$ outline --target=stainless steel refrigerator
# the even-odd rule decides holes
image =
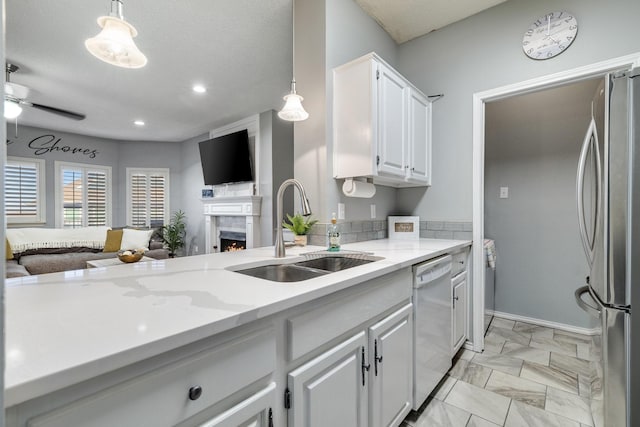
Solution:
[[[632,310],[640,311],[640,69],[608,74],[593,100],[592,116],[580,155],[577,180],[578,217],[582,240],[590,267],[590,272],[585,285],[576,290],[576,302],[586,311],[598,318],[602,327],[601,346],[602,397],[603,410],[594,412],[595,426],[618,427],[640,427],[640,312],[634,318]]]

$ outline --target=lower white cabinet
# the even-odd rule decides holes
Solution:
[[[273,408],[275,400],[275,396],[276,384],[272,382],[269,386],[207,422],[203,423],[198,427],[273,427]]]
[[[452,328],[452,344],[453,352],[452,356],[455,355],[464,343],[467,336],[467,314],[468,310],[467,297],[467,275],[466,270],[454,276],[452,280],[452,292],[453,304],[452,315],[453,319]]]
[[[410,411],[412,388],[412,307],[410,303],[364,330],[359,332],[288,374],[289,404],[289,426],[302,427],[350,426],[357,427],[371,426],[376,427],[398,426]]]

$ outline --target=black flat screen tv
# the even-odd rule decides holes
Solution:
[[[205,185],[216,185],[230,183],[248,182],[253,181],[251,156],[249,149],[249,141],[247,129],[238,132],[232,133],[205,141],[199,143],[199,147]]]

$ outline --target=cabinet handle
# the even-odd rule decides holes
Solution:
[[[410,169],[413,171],[415,171],[415,167],[414,167]]]
[[[366,372],[368,372],[370,368],[370,364],[366,364],[365,361],[365,349],[363,345],[361,352],[362,356],[361,368],[362,372],[362,385],[365,386],[366,374]]]
[[[378,363],[382,363],[383,359],[383,356],[378,356],[377,342],[377,338],[375,341],[374,339],[374,360],[375,376],[379,375],[378,374]]]
[[[272,408],[269,408],[268,417],[268,427],[274,427],[273,420],[273,415]]]
[[[190,400],[194,401],[200,398],[202,394],[202,388],[199,386],[194,386],[189,389],[189,391],[188,396]]]
[[[453,299],[453,307],[455,310],[456,302],[457,301],[459,300],[459,297],[458,296],[454,296]]]

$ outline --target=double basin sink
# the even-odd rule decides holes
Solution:
[[[292,263],[287,263],[271,264],[242,269],[234,270],[235,272],[267,280],[278,282],[297,282],[306,280],[376,261],[384,258],[362,254],[327,254],[325,255],[317,255],[311,256],[304,260]]]

